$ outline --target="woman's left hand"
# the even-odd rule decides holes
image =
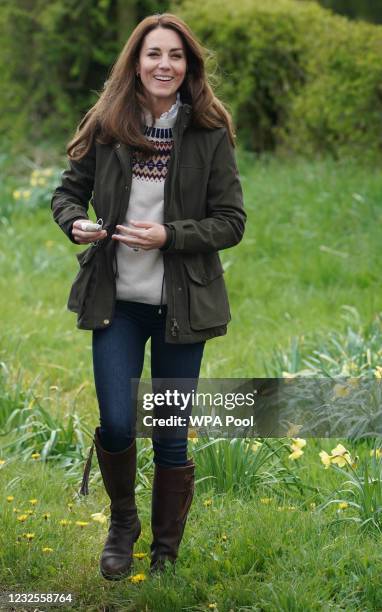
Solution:
[[[116,229],[121,233],[112,235],[111,238],[120,242],[132,248],[138,248],[144,250],[158,249],[164,245],[167,237],[165,227],[161,224],[153,222],[140,222],[130,221],[130,225],[134,227],[126,227],[122,225],[117,225]]]

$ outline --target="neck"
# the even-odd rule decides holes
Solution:
[[[151,102],[152,101],[154,109],[154,114],[156,119],[159,119],[162,114],[170,110],[170,109],[176,102],[176,98],[177,100],[176,94],[169,100],[170,99],[156,98],[152,98]]]

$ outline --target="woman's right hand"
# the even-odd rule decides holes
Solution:
[[[88,221],[88,219],[78,219],[73,223],[72,228],[72,235],[74,240],[79,244],[88,244],[96,241],[101,240],[106,238],[107,234],[106,230],[101,230],[89,232],[84,231],[80,229],[81,223],[84,221]]]

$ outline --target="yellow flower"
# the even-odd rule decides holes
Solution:
[[[34,452],[33,454],[32,452],[31,458],[35,460],[39,458],[40,458],[40,453],[36,452]]]
[[[204,501],[203,504],[206,508],[207,507],[212,505],[212,499],[208,499]]]
[[[293,506],[288,506],[287,509],[292,511],[296,510],[296,506],[291,505]]]
[[[54,246],[54,241],[52,240],[47,240],[45,243],[46,248],[50,249],[51,248]],[[56,388],[57,390],[57,387]]]
[[[36,499],[30,499],[29,502],[31,505],[36,505],[38,502],[38,500]]]
[[[255,452],[260,448],[258,447],[262,446],[262,443],[258,441],[256,441],[252,444],[251,448],[253,452]]]
[[[1,459],[0,460],[0,466],[4,465],[6,462],[5,460]]]
[[[97,513],[93,513],[91,516],[92,520],[99,523],[103,524],[107,522],[107,517],[101,512]]]
[[[373,455],[377,458],[378,458],[382,457],[382,448],[375,448],[377,449],[372,449],[370,452],[370,456],[374,456]]]
[[[278,506],[277,509],[278,511],[282,511],[286,508],[282,506]]]
[[[53,552],[53,549],[49,547],[43,547],[42,550],[43,553],[49,553]]]
[[[15,507],[13,509],[14,514],[15,513],[19,513],[20,511],[21,510]]]
[[[272,498],[268,498],[266,497],[264,498],[260,498],[260,502],[264,504],[269,504],[272,500]]]
[[[346,385],[337,383],[334,387],[333,390],[333,394],[335,399],[336,398],[345,397],[349,395],[350,391],[349,387]]]
[[[90,522],[82,521],[75,521],[75,524],[78,526],[82,528],[90,524],[88,523]]]
[[[311,502],[310,504],[310,508],[313,509],[316,507],[316,503],[315,502]]]
[[[306,446],[306,440],[301,438],[292,438],[292,443],[291,448],[292,446],[293,450],[298,449],[296,448],[301,449]]]
[[[215,603],[209,603],[208,606],[208,608],[213,610],[217,609],[217,604]]]
[[[198,439],[196,430],[190,428],[188,431],[188,439],[191,440],[196,440]]]
[[[32,176],[30,180],[30,185],[33,187],[37,186],[38,183],[37,178],[36,178]]]
[[[130,581],[133,583],[138,583],[143,581],[146,580],[146,576],[144,573],[140,573],[130,577]]]
[[[349,452],[342,444],[338,444],[333,450],[332,448],[331,457],[331,462],[336,464],[340,466],[341,467],[351,464],[351,458]]]
[[[28,516],[27,514],[22,514],[17,517],[17,520],[21,522],[25,522],[27,520]]]
[[[330,461],[330,456],[326,451],[322,450],[319,454],[320,457],[322,462],[324,465],[325,469],[327,469],[330,467],[331,459]]]
[[[33,170],[31,174],[32,179],[33,178],[35,178],[39,177],[40,173],[40,171],[38,170]]]
[[[339,502],[338,506],[340,509],[344,509],[348,508],[348,503],[346,502]]]
[[[46,168],[42,170],[42,174],[45,176],[52,176],[53,172],[53,169],[51,168]]]
[[[227,536],[226,534],[222,534],[221,539],[221,540],[225,542],[226,540],[227,542]]]
[[[70,512],[72,509],[73,505],[74,504],[69,502],[67,505],[67,506]]]
[[[360,383],[360,378],[355,377],[351,377],[350,379],[349,377],[349,383],[353,386],[358,386]]]
[[[9,497],[8,495],[6,499],[8,503],[12,502],[14,500],[14,496],[10,495]]]
[[[138,559],[142,559],[146,557],[147,557],[147,553],[141,552],[135,552],[137,553],[133,553],[133,557]]]
[[[46,178],[42,177],[39,177],[37,180],[38,185],[44,186],[47,183]]]
[[[16,200],[20,198],[21,196],[21,192],[20,190],[17,190],[13,191],[13,198]]]
[[[24,511],[26,514],[30,515],[34,514],[34,511],[30,509],[28,509]]]
[[[46,513],[44,513],[43,516],[44,519],[47,520],[50,518],[51,514],[48,512]]]
[[[59,522],[60,525],[62,526],[66,526],[72,523],[70,522],[72,521],[70,521],[66,519],[61,519]]]
[[[305,452],[298,448],[296,448],[288,457],[289,459],[294,460],[300,458],[304,453]],[[293,445],[292,446],[293,448]]]
[[[23,535],[28,541],[32,541],[30,540],[34,539],[35,535],[34,533],[27,533]]]
[[[375,378],[380,379],[382,379],[382,366],[376,366],[375,370],[374,371]]]
[[[23,190],[22,193],[23,198],[26,199],[30,197],[31,193],[31,191],[29,190]]]

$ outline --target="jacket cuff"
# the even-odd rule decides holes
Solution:
[[[74,238],[72,234],[73,225],[75,221],[79,219],[86,220],[88,219],[82,216],[81,217],[77,217],[71,220],[69,224],[67,225],[66,232],[64,228],[64,230],[71,242],[77,245],[79,245],[79,244]]]
[[[175,229],[171,226],[168,224],[164,224],[165,229],[166,233],[166,240],[163,246],[158,249],[161,251],[165,251],[172,247],[175,242]]]

